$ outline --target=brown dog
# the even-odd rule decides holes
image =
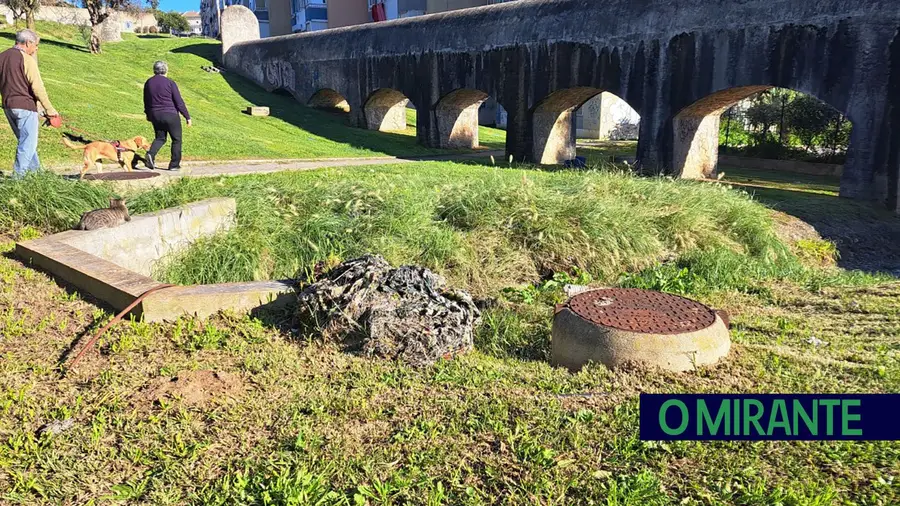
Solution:
[[[120,167],[128,171],[132,171],[132,165],[137,149],[147,150],[151,147],[149,141],[140,135],[133,138],[121,141],[118,148],[110,142],[99,141],[95,141],[83,146],[74,144],[63,136],[63,143],[71,149],[83,149],[83,159],[84,165],[80,176],[82,179],[92,165],[96,164],[99,173],[102,173],[102,165],[99,160],[106,159],[118,162]]]

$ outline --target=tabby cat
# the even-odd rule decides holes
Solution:
[[[125,222],[131,221],[124,199],[110,199],[110,208],[92,210],[84,213],[81,219],[74,230],[92,230],[115,227]]]

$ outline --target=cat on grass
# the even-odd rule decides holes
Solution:
[[[75,226],[75,230],[92,230],[115,227],[125,222],[132,221],[125,203],[125,199],[111,199],[109,208],[88,211],[83,214],[79,223]]]

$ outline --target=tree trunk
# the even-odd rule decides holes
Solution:
[[[101,27],[98,23],[97,25],[92,25],[91,29],[90,44],[90,50],[92,54],[101,54]]]
[[[26,14],[26,28],[33,31],[35,30],[35,20],[34,11],[32,10],[28,10]]]

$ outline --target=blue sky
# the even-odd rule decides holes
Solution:
[[[200,0],[160,0],[160,9],[164,11],[170,11],[172,10],[180,12],[188,11],[190,10],[199,11],[200,4]]]

